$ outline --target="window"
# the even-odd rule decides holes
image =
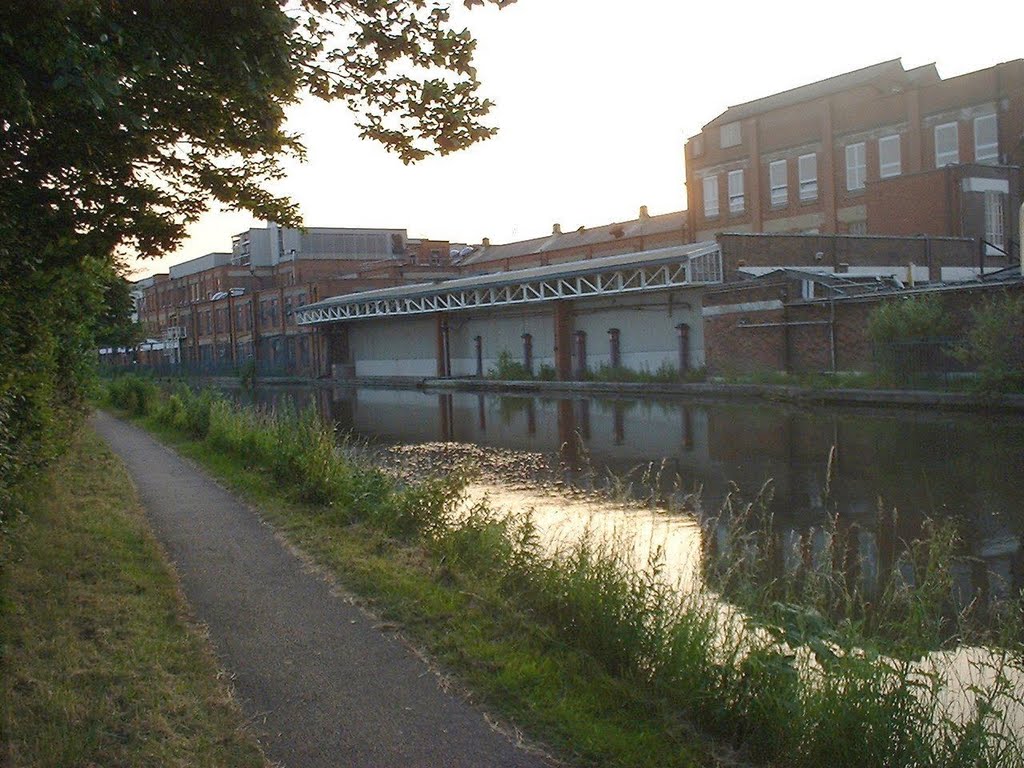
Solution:
[[[741,127],[739,122],[733,122],[721,126],[720,131],[720,146],[722,149],[737,146],[741,143]]]
[[[935,162],[936,168],[941,168],[947,165],[959,163],[959,157],[958,124],[954,122],[936,126],[934,130],[935,146]]]
[[[769,168],[769,176],[771,200],[771,206],[785,206],[788,202],[788,164],[786,160],[780,160],[770,163]]]
[[[878,143],[879,151],[879,178],[886,178],[900,175],[902,170],[901,167],[901,138],[898,134],[881,138]]]
[[[742,213],[744,210],[744,174],[743,170],[735,170],[728,173],[728,185],[729,209],[730,213]]]
[[[701,157],[704,153],[704,140],[703,133],[692,138],[690,143],[691,151],[691,157]]]
[[[818,195],[817,172],[817,160],[816,153],[809,154],[800,156],[798,160],[799,182],[799,193],[801,201],[816,200]]]
[[[974,120],[975,163],[998,163],[998,142],[997,117],[994,113],[979,117]]]
[[[985,240],[990,244],[986,248],[986,253],[993,254],[999,254],[1005,251],[1006,247],[1005,234],[1005,211],[1004,202],[1006,197],[1003,193],[995,191],[985,191],[984,196],[985,226]]]
[[[848,145],[845,150],[846,158],[846,173],[847,191],[859,190],[864,188],[866,179],[866,157],[865,144],[862,142],[854,144]]]
[[[707,218],[715,217],[719,215],[719,201],[718,176],[710,176],[703,179],[704,209],[704,213]]]
[[[851,222],[848,226],[848,234],[852,236],[862,236],[867,235],[867,221],[858,221],[856,222]]]

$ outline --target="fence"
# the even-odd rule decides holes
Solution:
[[[937,384],[948,385],[953,378],[968,371],[965,365],[956,357],[956,349],[961,343],[960,339],[940,337],[881,343],[874,343],[872,350],[874,370],[880,376],[902,386],[921,384]]]

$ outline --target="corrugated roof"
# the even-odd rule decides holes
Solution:
[[[445,293],[468,288],[498,287],[534,280],[590,274],[632,265],[669,263],[715,250],[719,247],[713,240],[686,245],[576,261],[539,267],[488,273],[430,283],[397,286],[336,296],[299,308],[302,312],[311,309],[403,297],[403,298]]]
[[[682,231],[686,226],[686,211],[680,211],[572,231],[505,244],[482,246],[464,259],[460,264],[467,267],[531,255],[541,255],[566,249],[570,249],[671,232],[677,230]]]
[[[764,97],[730,107],[704,126],[704,130],[715,126],[740,120],[773,110],[820,98],[824,96],[887,79],[899,84],[919,84],[941,80],[933,63],[905,71],[900,59],[893,59]]]

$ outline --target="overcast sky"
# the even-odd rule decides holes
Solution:
[[[502,243],[547,234],[556,221],[566,230],[635,218],[641,204],[655,214],[686,208],[682,151],[685,140],[729,106],[900,56],[907,68],[935,61],[942,77],[950,77],[1024,55],[1019,32],[1024,26],[1024,2],[1004,0],[982,4],[974,17],[963,3],[865,0],[841,6],[822,2],[678,2],[671,0],[519,0],[513,7],[464,10],[458,1],[453,13],[478,38],[477,67],[485,95],[498,103],[491,117],[500,135],[463,152],[408,167],[376,145],[358,138],[343,104],[304,103],[291,111],[288,126],[305,134],[308,162],[288,165],[288,178],[278,187],[298,202],[307,226],[405,228],[411,236],[477,243],[485,236]],[[229,251],[231,235],[261,224],[245,214],[213,212],[191,229],[191,236],[176,254],[139,264],[135,277],[166,270],[168,265],[212,251]]]

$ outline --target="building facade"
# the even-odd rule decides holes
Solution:
[[[883,203],[909,177],[963,164],[991,167],[1020,166],[1024,128],[1024,60],[1016,60],[949,79],[940,78],[934,64],[907,70],[897,59],[728,108],[685,143],[689,228],[695,240],[712,239],[717,232],[777,232],[817,234],[924,234],[1002,239],[1007,247],[1018,218],[1012,200],[1020,200],[1020,173],[1015,170],[1000,174],[1005,183],[977,185],[988,208],[980,218],[953,227],[948,217],[940,227],[908,205],[900,212],[898,232]],[[952,185],[963,180],[939,173],[940,186],[930,185],[927,207],[955,191]]]

